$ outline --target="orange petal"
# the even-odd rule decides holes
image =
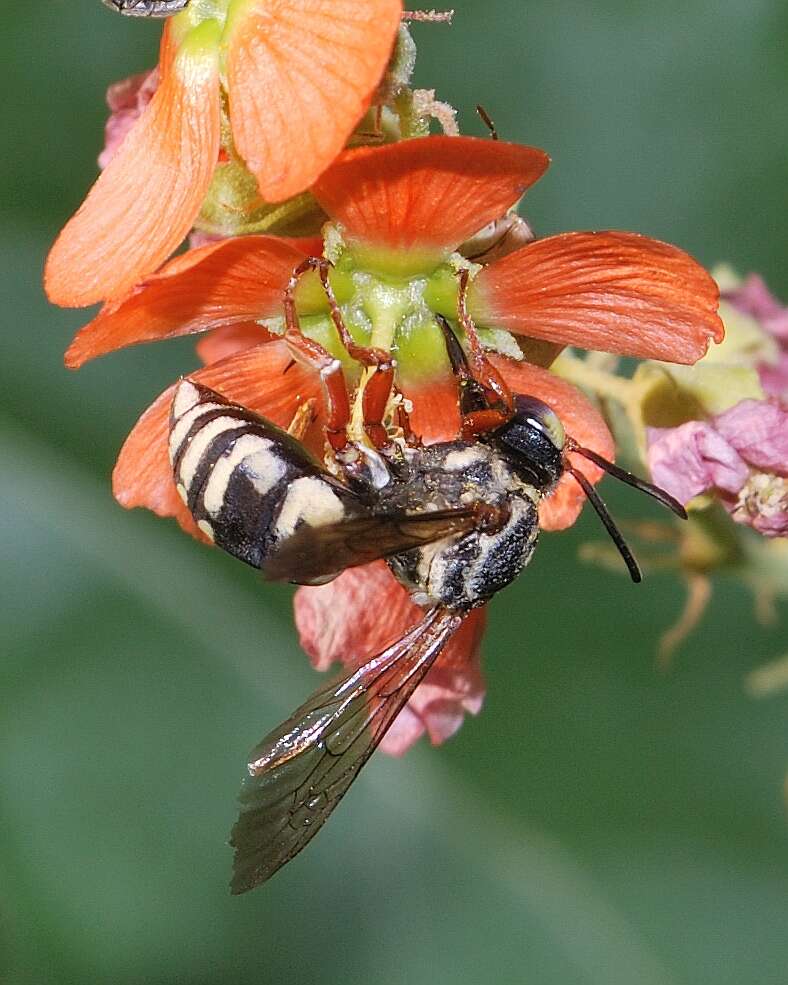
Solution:
[[[320,393],[319,375],[294,363],[285,343],[278,340],[253,348],[190,374],[191,378],[220,392],[231,400],[267,417],[279,426],[288,427],[298,405]],[[145,507],[162,516],[174,516],[187,532],[194,533],[194,524],[175,489],[168,454],[169,415],[174,385],[157,398],[135,425],[122,448],[113,473],[113,493],[125,508]],[[317,451],[323,451],[320,426],[314,426],[310,431],[317,442]]]
[[[443,441],[451,440],[459,434],[460,422],[457,382],[453,375],[448,375],[425,380],[421,386],[416,384],[403,386],[403,394],[412,402],[413,408],[409,416],[412,431],[427,444]]]
[[[368,107],[390,58],[402,10],[401,0],[292,0],[250,0],[234,6],[226,31],[229,41],[227,68],[232,130],[237,149],[257,179],[261,196],[269,202],[281,201],[308,188],[342,149],[355,126]]]
[[[159,49],[159,58],[158,65],[161,77],[165,77],[171,70],[176,58],[180,41],[181,40],[174,29],[172,19],[164,22]]]
[[[119,301],[106,305],[94,320],[80,330],[66,353],[65,362],[69,368],[77,368],[92,358],[129,345],[204,331],[219,326],[252,320],[280,313],[282,295],[293,269],[305,256],[298,241],[265,236],[250,236],[224,240],[195,249],[173,259],[160,271]]]
[[[636,234],[617,232],[577,232],[536,241],[485,268],[473,282],[468,300],[473,314],[483,324],[499,326],[538,339],[626,355],[692,364],[704,354],[711,339],[720,342],[725,332],[716,313],[719,294],[715,281],[692,257],[676,247]]]
[[[255,346],[275,340],[276,336],[271,335],[264,327],[255,322],[243,322],[236,324],[228,325],[209,332],[200,338],[195,347],[198,356],[204,365],[210,365]]]
[[[78,212],[70,219],[53,246],[45,268],[45,288],[50,301],[65,306],[82,306],[121,295],[157,267],[179,245],[191,227],[208,190],[219,151],[220,109],[217,47],[204,32],[196,39],[190,35],[143,113],[89,193]]]
[[[312,191],[329,215],[343,223],[350,237],[391,248],[450,251],[489,222],[503,215],[544,172],[550,160],[543,151],[529,147],[469,137],[431,136],[378,147],[363,147],[345,153],[318,181]]]
[[[515,362],[502,356],[490,355],[491,360],[501,373],[513,392],[537,397],[553,409],[562,422],[567,433],[581,445],[612,461],[615,454],[614,440],[599,411],[579,389],[549,371],[525,362]],[[571,526],[577,518],[585,502],[585,497],[580,487],[571,475],[564,474],[552,495],[540,504],[540,524],[543,530],[559,530]],[[593,483],[597,483],[604,473],[585,458],[570,454],[571,463]]]
[[[337,660],[347,668],[356,668],[403,634],[423,617],[425,611],[412,602],[408,593],[395,579],[383,561],[344,571],[336,580],[324,586],[298,588],[294,602],[295,619],[302,645],[316,669],[325,671]],[[486,610],[482,608],[473,611],[449,643],[386,735],[380,748],[391,754],[400,755],[426,731],[435,745],[451,736],[461,724],[466,712],[478,713],[483,699],[484,687],[479,666],[480,645],[486,622]]]

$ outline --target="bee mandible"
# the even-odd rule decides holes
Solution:
[[[410,431],[406,413],[400,413],[396,438],[383,421],[391,407],[394,361],[388,353],[356,344],[345,327],[329,282],[327,260],[310,259],[296,269],[284,297],[286,339],[294,355],[318,369],[325,387],[327,464],[316,460],[299,440],[310,420],[299,414],[290,433],[188,377],[178,385],[171,408],[169,448],[176,487],[202,532],[219,547],[275,580],[315,586],[331,580],[345,569],[383,559],[425,614],[404,636],[339,681],[323,687],[252,751],[241,796],[241,811],[230,838],[235,851],[232,891],[239,894],[261,883],[304,848],[326,820],[464,619],[514,580],[532,557],[539,533],[538,506],[567,471],[579,482],[621,553],[634,581],[641,580],[638,565],[589,480],[569,462],[568,451],[581,454],[614,476],[658,499],[680,516],[686,516],[681,505],[659,489],[576,444],[551,408],[530,395],[513,395],[485,357],[464,303],[467,280],[462,275],[458,319],[466,337],[467,355],[448,320],[438,316],[459,393],[462,427],[456,439],[425,446]],[[293,297],[298,277],[312,267],[319,271],[336,328],[350,355],[371,371],[363,394],[364,440],[348,439],[349,403],[341,362],[300,332]]]

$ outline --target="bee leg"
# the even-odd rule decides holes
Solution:
[[[309,257],[296,267],[285,291],[284,304],[286,327],[285,339],[294,353],[319,370],[324,387],[327,409],[327,437],[334,451],[342,451],[348,446],[347,429],[351,415],[346,383],[341,363],[332,357],[323,346],[303,335],[299,325],[295,305],[294,294],[299,278],[310,270],[317,270],[328,301],[331,318],[336,328],[341,342],[351,357],[363,366],[374,370],[363,389],[362,406],[365,431],[376,449],[384,449],[390,442],[383,422],[393,382],[395,363],[389,353],[381,349],[357,344],[347,328],[329,280],[330,262],[323,257]]]
[[[316,267],[328,302],[331,317],[341,341],[351,358],[374,372],[367,376],[362,395],[362,411],[365,432],[376,449],[381,450],[391,444],[383,421],[393,386],[395,363],[389,352],[377,347],[365,346],[356,343],[346,326],[329,279],[330,263],[324,258],[311,259],[307,262]]]
[[[507,414],[500,410],[490,410],[475,411],[462,419],[460,434],[463,440],[472,441],[480,435],[493,431],[508,421],[511,415]]]
[[[437,321],[443,332],[448,355],[454,374],[458,381],[461,422],[460,436],[465,440],[473,440],[479,435],[499,427],[511,417],[512,408],[502,400],[491,400],[491,394],[497,394],[490,386],[486,386],[473,375],[465,353],[447,320],[442,315],[437,315]],[[484,362],[500,382],[504,392],[511,401],[511,396],[505,383],[484,357],[479,342],[479,351]],[[472,322],[468,319],[474,333],[478,343],[478,336]]]
[[[386,366],[377,366],[365,385],[362,397],[362,408],[364,427],[365,432],[372,443],[377,450],[385,450],[391,443],[383,421],[391,394],[394,372],[394,363],[391,359]]]
[[[307,271],[314,268],[319,262],[318,258],[308,258],[295,269],[288,283],[283,300],[286,328],[284,338],[294,358],[319,371],[323,390],[326,413],[326,439],[335,453],[348,447],[347,429],[350,419],[350,405],[347,386],[341,362],[330,354],[320,343],[305,336],[301,330],[295,306],[294,294],[299,278]]]
[[[491,426],[495,427],[509,419],[514,411],[514,404],[511,392],[504,379],[486,357],[474,322],[467,309],[467,297],[469,278],[468,268],[459,271],[459,287],[457,307],[459,322],[465,333],[470,353],[470,359],[474,378],[486,390],[488,407],[498,412],[498,423]],[[478,434],[490,429],[489,423],[493,417],[487,417],[488,425],[471,433]]]
[[[315,408],[316,402],[316,398],[310,398],[300,405],[296,411],[286,432],[300,442],[303,442],[309,427],[316,417]]]
[[[396,424],[401,430],[405,443],[410,447],[421,447],[423,444],[421,437],[414,432],[411,425],[410,416],[406,407],[404,395],[396,387],[392,387],[394,391],[400,398],[396,406]]]

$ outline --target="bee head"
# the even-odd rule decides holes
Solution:
[[[561,421],[551,408],[536,398],[517,394],[514,398],[514,415],[492,434],[495,441],[523,479],[532,484],[545,493],[551,490],[564,471],[564,452],[566,437]]]

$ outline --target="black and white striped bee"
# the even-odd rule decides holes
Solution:
[[[533,555],[538,535],[538,505],[567,470],[580,482],[621,552],[635,581],[641,579],[637,565],[590,482],[568,462],[567,450],[581,453],[618,477],[652,495],[683,516],[682,507],[663,492],[616,467],[567,437],[556,414],[541,401],[517,394],[504,414],[470,370],[466,355],[448,323],[439,317],[452,367],[458,379],[463,428],[458,439],[423,447],[410,433],[393,442],[381,434],[380,421],[367,423],[367,434],[378,434],[379,442],[350,442],[334,418],[332,471],[312,457],[294,435],[187,378],[177,388],[171,409],[170,453],[176,487],[203,533],[222,549],[263,572],[267,578],[312,585],[329,581],[343,570],[382,558],[426,614],[406,635],[340,681],[323,687],[252,751],[241,799],[241,813],[230,838],[236,854],[231,891],[239,894],[266,880],[308,843],[333,810],[463,620],[516,578]],[[323,353],[324,382],[339,363]],[[378,360],[379,376],[390,374],[390,361]],[[291,318],[289,336],[299,351],[296,331]],[[369,349],[356,354],[372,362]]]
[[[170,16],[183,10],[188,6],[191,0],[102,0],[103,5],[125,16],[162,18]]]

